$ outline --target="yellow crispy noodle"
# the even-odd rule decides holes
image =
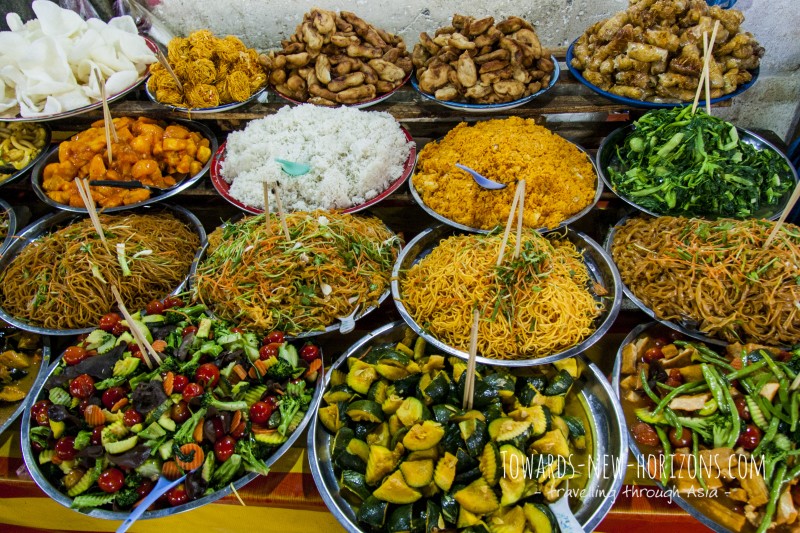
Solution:
[[[596,174],[588,156],[572,144],[529,119],[512,117],[476,123],[473,127],[462,122],[438,142],[427,144],[420,153],[412,183],[427,205],[447,218],[471,227],[489,229],[506,222],[517,182],[526,179],[524,226],[535,228],[553,228],[591,204],[596,192]],[[479,187],[467,173],[455,167],[456,162],[474,169],[490,179],[508,185],[505,189],[491,191]]]
[[[258,52],[248,48],[235,36],[217,38],[207,30],[194,32],[187,38],[176,38],[170,41],[167,48],[167,55],[170,65],[182,84],[184,90],[182,94],[177,90],[177,86],[172,78],[160,64],[152,64],[148,87],[158,101],[167,104],[193,108],[206,108],[246,100],[266,84],[267,74],[258,60]]]
[[[585,339],[595,330],[594,321],[603,308],[589,289],[590,279],[580,254],[569,240],[553,235],[545,237],[531,230],[523,232],[521,260],[511,261],[515,238],[511,235],[503,266],[495,267],[502,237],[498,234],[453,236],[443,241],[428,255],[401,277],[401,299],[417,323],[443,342],[466,352],[469,347],[473,308],[477,307],[481,313],[478,338],[478,353],[486,357],[501,359],[522,359],[542,357],[570,348]]]

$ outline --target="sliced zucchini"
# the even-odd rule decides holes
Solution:
[[[543,405],[533,405],[529,411],[533,436],[539,436],[544,434],[552,428],[552,415],[549,408]]]
[[[506,373],[493,373],[495,374],[490,374],[484,377],[483,381],[503,400],[509,399],[514,396],[515,388],[515,383],[511,375]]]
[[[394,452],[383,446],[377,445],[372,445],[369,449],[369,454],[365,470],[366,474],[365,478],[368,485],[376,485],[397,466],[398,458]]]
[[[479,467],[475,465],[475,467],[469,470],[458,472],[455,477],[454,481],[454,485],[467,485],[479,478],[481,478],[482,474]]]
[[[355,434],[353,430],[347,427],[342,427],[335,435],[331,442],[331,457],[335,460],[338,456],[346,450],[347,445],[351,439],[355,438]]]
[[[453,417],[462,414],[461,410],[454,406],[449,404],[436,404],[431,407],[432,414],[434,420],[443,425],[445,425]]]
[[[563,413],[565,407],[566,399],[564,395],[554,396],[548,396],[541,394],[537,394],[532,401],[532,405],[542,405],[548,407],[552,414],[559,415]]]
[[[401,462],[399,468],[407,484],[413,488],[422,488],[427,486],[433,481],[434,473],[434,464],[433,460],[428,459],[424,460],[418,460],[412,461],[408,460]]]
[[[509,508],[504,507],[494,512],[491,516],[486,519],[486,523],[488,524],[490,533],[524,533],[526,522],[526,518],[522,508],[518,506],[507,507]]]
[[[465,509],[463,505],[459,508],[458,519],[457,517],[456,527],[460,529],[464,528],[468,528],[476,525],[481,523],[481,517]]]
[[[483,408],[482,412],[484,415],[486,421],[489,422],[498,418],[505,416],[502,403],[495,401]]]
[[[459,491],[455,492],[453,496],[463,509],[471,513],[479,515],[490,513],[494,511],[499,507],[499,503],[493,490],[482,477],[480,477]]]
[[[450,380],[446,371],[439,371],[428,383],[423,386],[422,379],[420,382],[420,389],[428,405],[435,404],[445,401],[450,391]]]
[[[505,506],[514,504],[521,498],[525,488],[525,483],[526,459],[524,454],[518,449],[510,445],[503,445],[499,449],[502,462],[503,476],[499,479],[499,483],[501,490],[501,505]]]
[[[474,457],[479,456],[482,452],[485,445],[488,440],[488,436],[485,423],[477,418],[473,418],[459,422],[459,428],[462,438],[466,444],[468,452]]]
[[[404,399],[402,403],[395,413],[400,421],[407,427],[409,427],[423,420],[423,404],[416,397],[409,397]]]
[[[552,364],[558,369],[567,371],[573,379],[577,379],[580,375],[580,371],[578,363],[577,358],[573,357],[568,359],[563,359],[559,361],[556,361]]]
[[[366,464],[361,457],[347,451],[342,451],[334,460],[334,464],[342,470],[352,470],[361,473],[365,473],[366,469]],[[258,435],[256,437],[258,440]]]
[[[425,521],[425,533],[437,533],[445,529],[445,524],[441,509],[433,500],[429,499],[426,503],[426,508],[424,513]]]
[[[404,397],[413,396],[418,396],[418,386],[423,375],[419,373],[415,373],[394,382],[394,386],[397,394]]]
[[[344,426],[344,422],[340,419],[339,404],[332,404],[319,409],[318,415],[324,427],[330,432],[335,434],[337,432]]]
[[[367,394],[367,399],[377,402],[377,403],[382,404],[386,401],[388,397],[387,392],[389,386],[387,381],[381,379],[376,381],[371,385]]]
[[[347,452],[360,458],[366,463],[369,457],[370,450],[370,446],[365,442],[356,438],[352,438],[345,448]]]
[[[586,432],[583,422],[580,418],[573,416],[566,416],[566,415],[562,417],[568,428],[569,432],[569,436],[573,438],[576,437],[585,436]]]
[[[345,384],[341,384],[332,387],[328,392],[323,395],[325,402],[329,404],[333,404],[341,402],[348,402],[356,396],[356,392]]]
[[[444,434],[444,430],[440,424],[429,420],[426,420],[420,424],[416,424],[412,426],[404,437],[402,442],[406,449],[413,451],[426,450],[436,446],[441,440]]]
[[[341,370],[337,369],[332,369],[330,375],[330,387],[332,388],[346,383],[346,373]]]
[[[386,447],[389,447],[391,436],[387,422],[383,422],[377,425],[373,430],[371,430],[367,436],[366,442],[370,445],[378,445]]]
[[[420,492],[411,487],[406,483],[400,470],[396,471],[384,479],[383,483],[373,492],[373,496],[379,499],[390,503],[403,504],[412,503],[420,499],[422,496]]]
[[[397,416],[396,414],[392,414],[388,419],[388,423],[389,431],[392,436],[396,435],[399,431],[405,427]]]
[[[396,413],[397,409],[401,406],[403,402],[403,397],[397,396],[394,392],[389,393],[390,387],[387,391],[388,395],[384,400],[381,405],[382,411],[387,415],[392,415]]]
[[[439,488],[446,492],[449,491],[453,483],[456,473],[456,467],[457,461],[456,456],[446,451],[445,455],[438,460],[434,473],[434,481]]]
[[[384,413],[380,405],[373,401],[369,400],[357,400],[352,402],[347,406],[346,413],[351,420],[359,422],[366,422],[379,423],[384,420]]]
[[[533,442],[532,447],[541,454],[549,454],[566,458],[568,458],[570,454],[569,446],[566,437],[561,430],[555,429],[548,432],[541,438]]]
[[[368,393],[371,386],[378,378],[377,372],[373,366],[358,359],[354,358],[349,358],[348,364],[352,363],[350,366],[349,371],[346,377],[346,384],[353,390],[358,393],[365,395]]]
[[[395,508],[389,516],[386,526],[386,531],[390,533],[422,533],[424,526],[424,521],[415,520],[415,518],[412,504],[407,504]]]
[[[500,442],[504,442],[513,440],[525,435],[530,429],[531,423],[527,421],[517,421],[508,417],[503,417],[494,420],[489,423],[488,432],[491,439]]]
[[[457,501],[453,498],[452,494],[444,493],[441,497],[441,508],[442,516],[446,523],[454,525],[456,524],[460,507]]]
[[[439,452],[438,447],[435,446],[427,450],[415,451],[411,452],[407,457],[407,460],[416,460],[429,459],[435,461],[439,460]]]
[[[530,529],[535,533],[554,533],[559,531],[558,523],[554,515],[546,505],[538,503],[526,503],[522,508],[525,518]]]
[[[377,363],[374,370],[383,377],[391,381],[396,381],[408,377],[410,373],[408,368],[399,366]]]
[[[502,475],[502,460],[497,445],[493,442],[488,442],[485,446],[480,458],[479,467],[484,478],[491,487],[495,486]]]
[[[378,499],[374,496],[369,496],[361,505],[356,516],[358,522],[362,523],[375,528],[382,528],[386,522],[388,515],[389,503]]]
[[[439,355],[432,355],[423,361],[421,368],[421,372],[429,372],[435,370],[443,370],[445,367],[445,360],[443,356]]]
[[[357,505],[366,500],[372,494],[366,482],[365,477],[362,473],[348,470],[344,470],[340,477],[340,486],[344,497],[350,501]],[[353,496],[358,499],[354,503],[352,498],[348,498],[348,496]]]
[[[548,385],[543,392],[546,396],[551,396],[566,395],[574,381],[574,379],[566,369],[561,369],[550,381]]]

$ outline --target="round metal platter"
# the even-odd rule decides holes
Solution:
[[[712,338],[693,328],[688,320],[680,323],[662,319],[656,316],[655,312],[634,294],[620,278],[620,285],[625,296],[629,299],[647,315],[664,325],[692,338],[714,345],[721,346],[727,345],[728,342],[718,339]],[[615,225],[610,230],[604,243],[604,247],[609,257],[612,258],[612,250],[617,229],[633,216],[629,215],[624,217]]]
[[[150,91],[147,83],[144,83],[144,89],[148,98],[154,103],[165,108],[168,111],[185,113],[188,115],[198,115],[223,112],[228,111],[248,105],[257,100],[266,90],[267,86],[265,85],[256,91],[247,99],[240,102],[234,102],[206,108],[191,108],[162,103],[156,99],[154,94]]]
[[[0,258],[4,252],[12,243],[17,230],[17,219],[15,211],[8,203],[1,199],[0,200],[0,217],[6,217],[7,223],[6,236],[0,243]]]
[[[658,328],[669,329],[655,321],[636,326],[627,336],[619,347],[612,373],[612,387],[621,405],[620,390],[622,350],[624,346],[634,341],[643,334]],[[670,493],[672,499],[683,509],[702,524],[717,533],[735,533],[735,532],[717,523],[673,489]],[[648,470],[644,467],[647,463],[647,457],[643,454],[634,440],[630,435],[626,435],[630,450],[641,470]],[[628,432],[627,417],[623,409],[623,430]],[[665,487],[661,482],[653,478],[656,485],[663,490],[669,490],[669,487]],[[635,421],[635,415],[630,419]]]
[[[602,520],[611,508],[623,482],[627,460],[628,433],[621,407],[602,371],[595,365],[584,358],[586,370],[576,383],[581,389],[578,396],[583,406],[591,427],[593,447],[590,457],[593,464],[597,467],[619,463],[621,467],[607,467],[605,476],[599,472],[591,473],[583,494],[589,495],[581,501],[573,501],[571,506],[584,531],[592,531]],[[364,531],[357,523],[355,511],[342,497],[338,480],[333,468],[330,452],[331,436],[319,421],[319,416],[314,416],[308,431],[308,446],[309,462],[314,480],[324,502],[342,526],[350,533],[360,533]],[[373,346],[402,339],[405,325],[402,321],[396,321],[377,329],[363,337],[344,353],[331,367],[337,369],[346,368],[347,359]],[[325,389],[329,384],[331,372],[325,375]]]
[[[160,193],[154,191],[147,200],[131,204],[99,209],[104,213],[111,213],[128,210],[156,203],[165,200],[178,194],[195,184],[204,176],[211,166],[213,155],[218,150],[218,143],[215,135],[205,124],[186,120],[169,120],[170,124],[181,124],[191,131],[195,131],[201,134],[210,141],[210,149],[212,155],[199,172],[192,176],[188,176],[173,187]],[[59,150],[57,146],[49,152],[46,157],[39,161],[31,174],[31,185],[38,198],[47,204],[58,209],[78,213],[88,213],[87,208],[72,206],[58,202],[48,196],[42,187],[43,176],[45,167],[51,163],[57,163],[59,159]]]
[[[85,218],[83,215],[64,211],[60,211],[46,215],[24,229],[17,237],[0,258],[0,272],[6,269],[25,248],[45,236],[61,228]],[[206,233],[199,219],[192,213],[183,207],[165,204],[158,206],[147,206],[138,208],[135,212],[142,214],[150,212],[159,213],[165,211],[169,212],[185,222],[195,231],[200,238],[201,248],[206,245]],[[95,327],[68,329],[55,329],[36,326],[15,317],[6,312],[0,304],[0,318],[17,328],[39,334],[58,336],[78,335],[92,331]],[[189,277],[188,273],[186,277],[172,292],[173,295],[182,292]],[[195,256],[195,261],[200,253],[199,249]]]
[[[32,451],[30,438],[31,420],[30,409],[26,409],[23,415],[21,433],[21,445],[25,464],[31,476],[40,489],[56,502],[70,509],[72,499],[52,485],[40,470],[36,453]],[[248,472],[237,480],[229,484],[225,488],[203,497],[179,506],[152,511],[146,511],[139,519],[149,519],[169,516],[195,509],[214,502],[241,488],[257,477],[258,473]],[[267,467],[271,467],[289,450],[302,434],[310,419],[316,419],[316,412],[323,390],[322,379],[318,378],[314,394],[307,413],[296,429],[289,437],[265,462]],[[72,509],[90,517],[111,520],[125,520],[131,512],[117,512],[99,509],[95,509],[85,512]],[[47,380],[60,365],[54,363],[42,380],[35,392],[31,396],[31,402],[45,397],[43,388]]]
[[[402,174],[396,179],[384,190],[379,194],[367,201],[338,211],[344,213],[354,213],[372,207],[390,195],[403,185],[412,174],[416,164],[416,146],[410,133],[407,129],[401,126],[403,132],[411,147],[408,157],[403,166]],[[212,184],[219,194],[232,205],[250,214],[263,214],[263,209],[247,205],[230,195],[230,188],[231,184],[226,181],[222,174],[222,168],[226,155],[226,143],[224,142],[212,156],[210,173]]]
[[[614,192],[620,199],[639,210],[653,216],[664,216],[667,214],[653,211],[643,207],[627,196],[615,189],[606,171],[611,165],[615,158],[616,150],[619,146],[635,129],[634,125],[628,125],[614,131],[604,139],[599,148],[596,158],[596,168],[602,180],[608,189]],[[750,145],[759,150],[772,150],[783,158],[789,169],[789,175],[782,178],[791,178],[794,185],[798,182],[798,175],[791,161],[771,143],[758,135],[746,129],[737,128],[738,134],[741,141]],[[777,205],[765,207],[747,218],[775,220],[779,218],[792,194],[795,186],[791,186],[783,195]],[[678,214],[674,216],[688,216],[686,215]]]
[[[187,284],[188,290],[194,290],[194,278],[200,263],[204,260],[209,244],[205,243],[198,252],[190,268]],[[321,330],[305,332],[295,335],[286,335],[286,339],[303,339],[318,336],[340,330],[341,322],[332,324]],[[378,308],[389,296],[391,292],[388,287],[381,295],[376,304],[363,310],[354,317],[357,322],[360,319]],[[216,316],[210,308],[206,312],[211,316]],[[234,222],[242,217],[237,217],[230,222]]]
[[[528,103],[550,90],[556,83],[560,74],[560,67],[556,57],[551,55],[550,57],[554,65],[554,69],[551,75],[551,80],[547,86],[532,94],[511,102],[490,104],[479,104],[473,103],[441,100],[436,98],[432,95],[421,90],[415,73],[411,78],[411,84],[418,94],[425,99],[452,110],[475,113],[489,113],[510,110]]]
[[[44,123],[41,123],[36,126],[43,128],[45,131],[45,136],[43,148],[26,166],[10,175],[7,178],[0,180],[0,187],[18,180],[26,174],[40,162],[48,153],[50,146],[52,134],[52,131],[50,127]]]
[[[31,405],[31,401],[34,396],[34,392],[39,390],[47,375],[47,371],[50,366],[51,351],[50,340],[48,336],[40,336],[41,350],[41,359],[38,372],[33,381],[27,389],[25,398],[14,405],[10,404],[6,406],[6,402],[0,402],[0,435]],[[12,327],[1,322],[0,320],[0,330]]]
[[[671,108],[682,106],[692,105],[692,101],[686,102],[655,102],[638,100],[617,95],[603,90],[588,81],[583,77],[582,72],[572,66],[572,60],[574,57],[574,46],[577,41],[577,39],[567,48],[566,60],[566,64],[570,72],[576,80],[596,93],[618,104],[632,107],[648,109]],[[759,76],[760,68],[749,71],[753,78],[748,82],[737,87],[735,91],[723,96],[711,99],[709,103],[714,104],[729,100],[741,94],[755,84]]]
[[[408,82],[411,77],[411,72],[403,78],[403,82],[391,91],[362,102],[351,104],[342,104],[334,107],[350,107],[360,109],[366,108],[382,102],[389,98],[403,86]],[[279,92],[274,86],[270,86],[270,89],[286,101],[296,105],[300,105],[308,103],[303,101],[297,100],[290,97]],[[313,103],[309,105],[318,105]],[[322,106],[326,108],[330,106]]]
[[[544,233],[562,228],[577,221],[592,210],[600,199],[603,191],[603,183],[600,178],[598,170],[595,162],[583,148],[575,143],[571,143],[587,156],[595,171],[596,182],[595,186],[596,190],[593,200],[584,208],[570,217],[560,222],[558,226],[554,228],[538,228],[535,230]],[[412,178],[409,182],[409,187],[412,197],[423,210],[435,219],[456,229],[468,232],[484,234],[488,234],[491,230],[476,228],[459,223],[439,213],[425,203],[420,194],[415,187]]]
[[[594,332],[574,346],[560,352],[533,359],[495,359],[483,357],[479,353],[476,358],[477,362],[493,366],[516,367],[527,367],[551,363],[580,354],[598,341],[609,329],[619,313],[622,295],[619,273],[608,255],[597,243],[583,233],[565,227],[565,235],[581,253],[589,274],[590,282],[597,283],[609,293],[603,297],[594,296],[595,300],[604,302],[604,309],[596,319]],[[430,344],[444,353],[468,360],[469,354],[442,342],[417,323],[403,303],[400,282],[402,274],[416,264],[426,256],[445,238],[463,233],[443,225],[437,225],[422,232],[403,248],[393,269],[391,287],[393,299],[400,315],[407,324]]]

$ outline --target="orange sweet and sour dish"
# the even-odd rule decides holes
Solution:
[[[104,124],[102,120],[93,123],[91,128],[77,134],[59,145],[59,162],[48,164],[44,170],[42,189],[54,201],[76,207],[84,207],[74,179],[127,181],[136,179],[145,185],[163,188],[172,186],[185,177],[197,174],[211,156],[210,141],[199,133],[192,131],[181,125],[169,124],[144,117],[137,118],[122,117],[113,119],[119,141],[112,143],[112,165],[108,164]],[[125,189],[117,187],[91,186],[92,198],[98,206],[106,208],[128,205],[147,200],[151,193],[146,189]]]

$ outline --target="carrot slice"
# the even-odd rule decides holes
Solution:
[[[197,443],[188,443],[180,446],[180,451],[183,457],[176,457],[175,462],[182,468],[187,471],[194,470],[203,464],[205,457],[203,449]]]
[[[197,442],[201,442],[203,439],[203,428],[205,420],[201,417],[194,431],[193,435],[193,439]]]

